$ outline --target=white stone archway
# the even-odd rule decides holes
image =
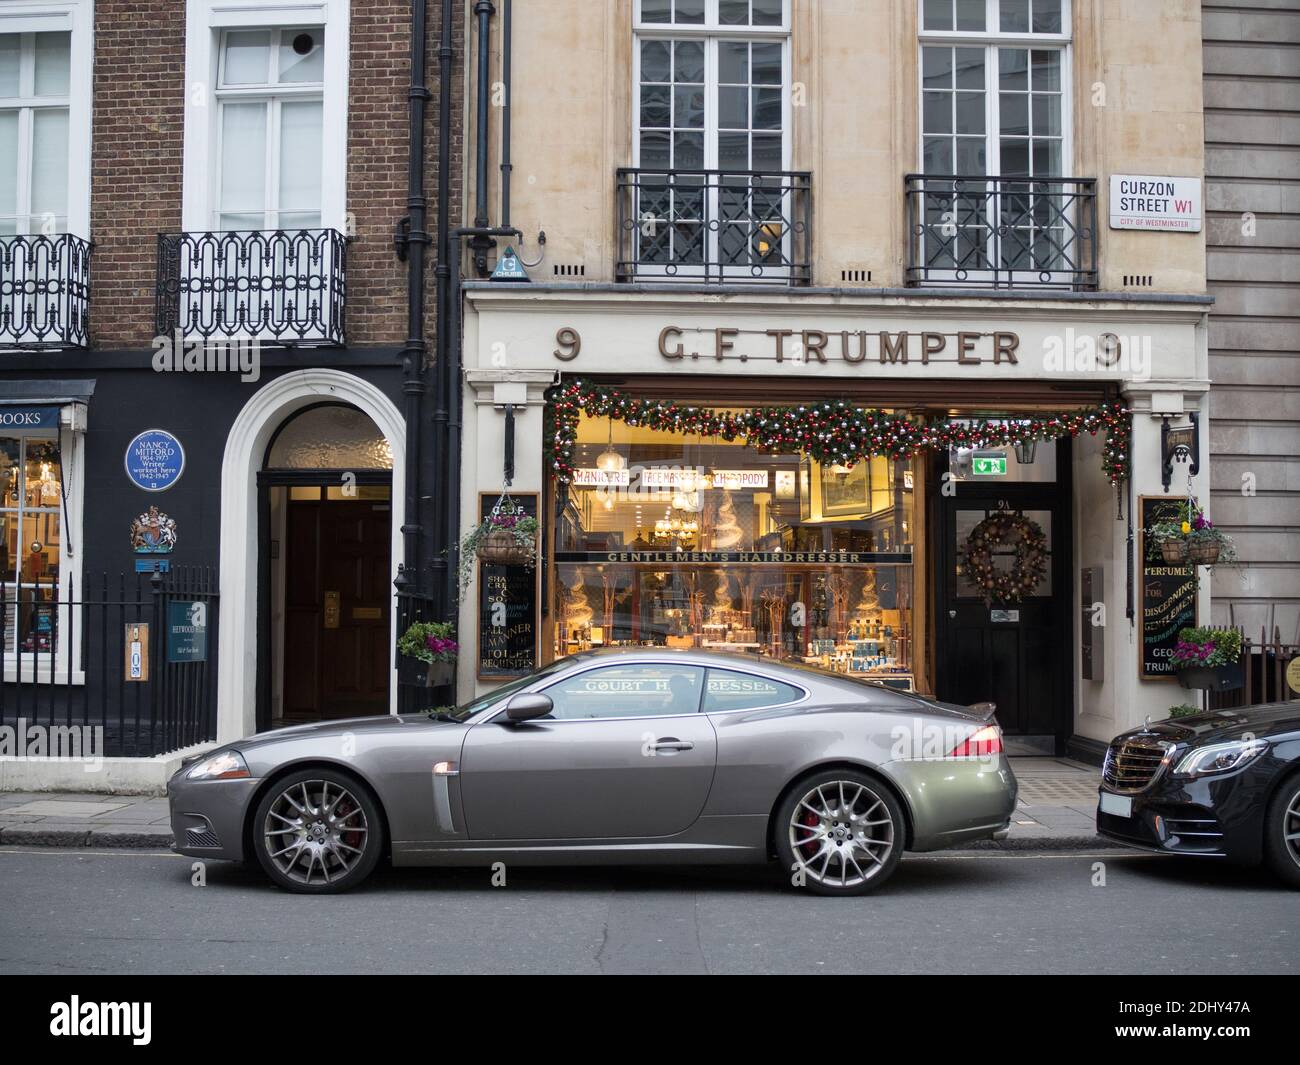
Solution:
[[[393,455],[391,548],[392,574],[395,578],[403,547],[401,529],[404,522],[405,423],[398,409],[386,395],[373,384],[351,374],[332,369],[316,368],[291,372],[268,383],[251,397],[232,424],[224,452],[221,480],[220,563],[220,608],[219,612],[217,738],[222,744],[252,733],[256,727],[258,571],[257,480],[272,434],[285,420],[302,408],[325,401],[350,404],[370,417],[389,444]],[[390,682],[390,711],[396,712],[397,686],[395,672]],[[390,611],[390,626],[396,626],[396,611]]]

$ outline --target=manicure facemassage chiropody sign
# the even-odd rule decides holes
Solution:
[[[173,434],[161,429],[149,429],[137,435],[127,447],[124,462],[128,478],[138,487],[147,491],[163,491],[173,486],[180,478],[184,470],[185,456],[181,443]]]

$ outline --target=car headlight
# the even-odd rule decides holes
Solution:
[[[250,778],[251,774],[243,757],[236,751],[223,751],[202,760],[187,772],[187,780],[208,780]]]
[[[1266,740],[1254,739],[1213,744],[1190,751],[1179,761],[1175,769],[1175,776],[1192,778],[1226,772],[1243,767],[1267,750],[1269,745]]]

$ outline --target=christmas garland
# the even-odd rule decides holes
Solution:
[[[995,512],[984,519],[972,530],[965,544],[965,578],[972,588],[984,597],[985,604],[1018,602],[1033,591],[1047,571],[1046,536],[1038,524],[1023,516],[1006,512]],[[1009,572],[999,572],[993,565],[993,549],[1015,541],[1015,560]]]
[[[578,378],[551,388],[545,414],[547,456],[556,479],[565,484],[573,479],[573,457],[580,415],[615,418],[633,426],[674,433],[743,441],[748,447],[774,454],[803,454],[825,465],[850,466],[878,454],[901,460],[930,449],[1008,447],[1024,442],[1106,433],[1101,464],[1112,486],[1129,479],[1131,422],[1128,409],[1115,404],[1052,414],[1027,415],[1009,420],[973,420],[965,424],[935,420],[927,421],[852,405],[841,400],[794,406],[774,406],[727,412],[673,402],[637,399]]]

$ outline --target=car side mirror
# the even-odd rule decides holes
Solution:
[[[521,722],[549,715],[553,709],[553,703],[550,697],[542,693],[521,693],[511,698],[506,707],[506,719],[511,722]]]

